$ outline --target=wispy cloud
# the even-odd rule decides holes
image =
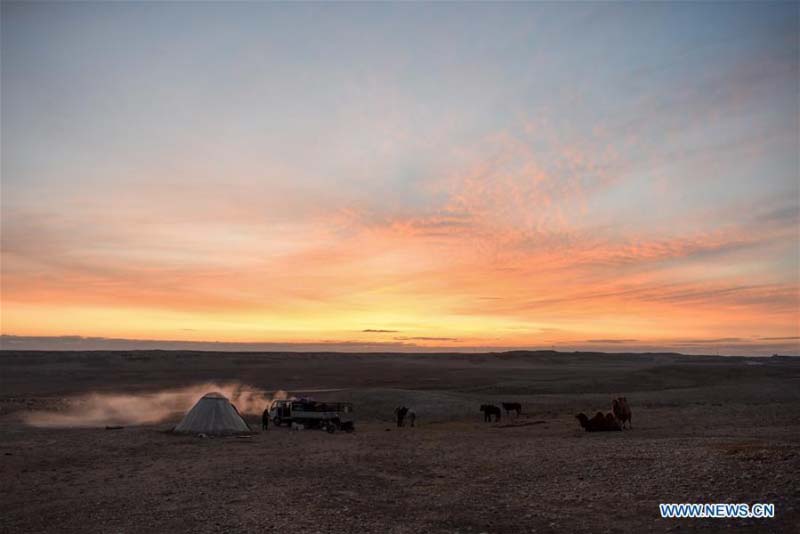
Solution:
[[[444,337],[418,336],[416,337],[396,337],[393,339],[400,341],[435,341],[452,342],[456,342],[460,340],[456,338]]]
[[[541,4],[418,11],[371,10],[364,25],[332,7],[324,25],[297,7],[275,16],[270,5],[249,4],[217,13],[229,29],[214,46],[183,26],[180,5],[129,10],[146,35],[127,32],[132,23],[101,6],[108,28],[97,34],[95,8],[61,5],[72,17],[44,16],[54,7],[16,8],[3,17],[3,103],[2,296],[3,333],[37,337],[69,332],[91,339],[183,339],[187,342],[265,340],[277,343],[401,343],[412,347],[535,346],[703,347],[721,343],[739,350],[771,351],[795,341],[800,303],[800,190],[797,183],[797,20],[790,5],[744,6],[735,10],[684,5],[680,10],[636,10],[625,6],[563,9]],[[176,41],[206,60],[174,66]],[[218,27],[220,21],[200,10],[195,28]],[[305,39],[283,38],[283,27],[305,28]],[[104,34],[116,28],[120,36],[110,56]],[[547,32],[543,20],[581,31]],[[585,69],[587,58],[604,58],[604,69]],[[232,62],[224,50],[243,50],[242,63]],[[152,75],[129,68],[152,64]],[[643,54],[641,28],[648,28],[647,47]],[[741,332],[759,332],[764,338],[744,339]],[[394,39],[413,32],[416,40]]]
[[[588,343],[611,344],[625,344],[634,343],[638,341],[637,339],[596,339],[594,340],[589,340],[585,341]]]

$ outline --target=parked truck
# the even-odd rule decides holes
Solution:
[[[344,402],[321,402],[309,399],[293,399],[289,400],[275,400],[270,404],[269,415],[276,426],[299,424],[306,428],[316,428],[323,429],[331,433],[341,430],[348,432],[354,431],[354,413],[352,404]]]

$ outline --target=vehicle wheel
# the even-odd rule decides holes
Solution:
[[[282,419],[280,416],[276,416],[273,420],[274,423],[276,427],[280,427],[282,424]]]
[[[353,424],[349,424],[343,428],[348,433],[353,433],[355,429]]]
[[[328,433],[335,433],[338,425],[334,422],[329,422],[327,425],[326,429]]]

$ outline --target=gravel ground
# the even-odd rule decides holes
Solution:
[[[623,433],[582,433],[573,417],[575,410],[607,409],[611,398],[601,390],[501,395],[505,382],[488,374],[484,384],[476,386],[471,377],[462,388],[454,378],[451,389],[382,388],[362,376],[360,386],[329,395],[358,399],[364,408],[355,434],[275,429],[246,438],[196,438],[169,434],[172,422],[113,430],[98,428],[45,429],[26,426],[20,415],[35,408],[62,406],[65,398],[51,395],[19,397],[22,382],[17,377],[15,397],[0,398],[0,532],[260,532],[449,533],[718,531],[733,527],[755,532],[800,532],[800,405],[797,368],[794,363],[767,377],[733,373],[727,382],[709,379],[711,385],[638,390],[628,394],[634,413],[634,429]],[[775,519],[665,520],[658,515],[659,502],[774,502]],[[507,397],[524,400],[525,412],[521,418],[504,417],[499,424],[483,424],[475,402]],[[398,399],[415,400],[422,423],[416,428],[393,428],[382,413]],[[56,379],[47,387],[37,382],[38,390],[67,387]]]

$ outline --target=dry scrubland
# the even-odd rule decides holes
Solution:
[[[750,359],[659,355],[618,355],[531,353],[472,355],[219,354],[215,353],[155,352],[0,353],[0,531],[7,532],[458,532],[650,532],[703,530],[711,533],[733,525],[750,531],[797,532],[800,518],[800,360],[783,358]],[[22,421],[33,410],[63,410],[71,397],[91,392],[132,394],[208,382],[240,381],[265,390],[342,389],[314,394],[319,399],[353,400],[360,418],[356,434],[271,430],[248,439],[205,439],[175,436],[166,432],[181,416],[176,414],[160,424],[112,430],[100,428],[33,428]],[[666,520],[658,518],[658,502],[775,502],[777,518],[770,520]],[[583,433],[572,415],[610,409],[611,396],[625,394],[634,412],[632,431],[594,434]],[[503,400],[523,402],[522,418],[504,417],[500,424],[483,424],[478,405]],[[390,424],[392,408],[402,403],[417,409],[420,427],[397,429]]]

